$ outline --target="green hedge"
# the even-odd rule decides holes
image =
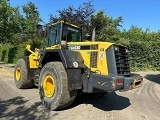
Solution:
[[[5,62],[9,62],[8,57],[10,54],[12,58],[13,55],[13,52],[14,52],[13,47],[11,44],[0,44],[0,49],[1,47],[0,52],[0,61]],[[12,49],[13,51],[11,52],[11,51]],[[10,50],[10,49],[11,49],[11,50]]]
[[[0,60],[1,62],[14,63],[19,59],[23,57],[24,55],[28,55],[30,54],[27,50],[26,52],[25,46],[26,48],[26,44],[30,44],[31,46],[31,50],[34,50],[36,48],[40,48],[43,44],[44,40],[40,39],[35,39],[33,40],[28,40],[27,42],[20,44],[16,46],[12,46],[14,45],[8,43],[4,44],[0,44],[0,49],[1,47],[0,52]]]
[[[131,69],[132,71],[136,71],[143,70],[143,71],[148,70],[160,70],[160,41],[139,41],[131,40],[121,39],[116,43],[123,44],[128,47],[129,51],[129,57]],[[36,48],[41,48],[44,44],[44,40],[40,39],[35,39],[33,40],[29,40],[26,42],[22,44],[15,46],[14,46],[10,44],[0,44],[0,61],[6,62],[9,63],[14,63],[23,56],[25,55],[29,55],[30,54],[27,50],[27,53],[25,49],[26,44],[30,44],[32,46],[31,49],[33,50]]]
[[[141,71],[152,70],[160,70],[160,41],[143,41],[127,40],[129,41],[125,40],[120,40],[122,41],[117,41],[120,43],[126,45],[129,50],[129,57],[131,69],[133,71],[138,71],[143,70]]]

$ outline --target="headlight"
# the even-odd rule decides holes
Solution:
[[[128,49],[126,49],[126,53],[128,53]]]
[[[118,51],[118,47],[114,47],[115,51]]]
[[[61,43],[61,45],[67,45],[67,42],[64,40],[62,40]]]
[[[77,68],[78,67],[78,63],[77,62],[73,62],[73,67]]]

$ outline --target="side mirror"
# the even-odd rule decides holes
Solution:
[[[85,40],[91,40],[91,35],[88,33],[86,33],[83,38]]]
[[[39,24],[37,26],[37,31],[38,33],[42,33],[43,31],[43,26]]]
[[[47,27],[44,25],[42,25],[38,24],[37,27],[37,34],[40,35],[40,36],[45,38],[46,36],[47,38]]]

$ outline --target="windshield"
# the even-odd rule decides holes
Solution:
[[[66,40],[68,42],[81,42],[82,36],[82,30],[80,28],[74,27],[70,25],[66,24],[63,24],[62,36],[62,40]]]
[[[55,24],[57,25],[54,25],[48,28],[48,46],[50,46],[60,44],[60,24]]]

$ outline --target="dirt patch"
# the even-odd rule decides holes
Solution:
[[[14,70],[15,64],[11,64],[0,62],[0,76],[3,76],[14,77]]]
[[[0,67],[0,76],[3,76],[14,77],[14,69],[12,68],[6,68]]]

